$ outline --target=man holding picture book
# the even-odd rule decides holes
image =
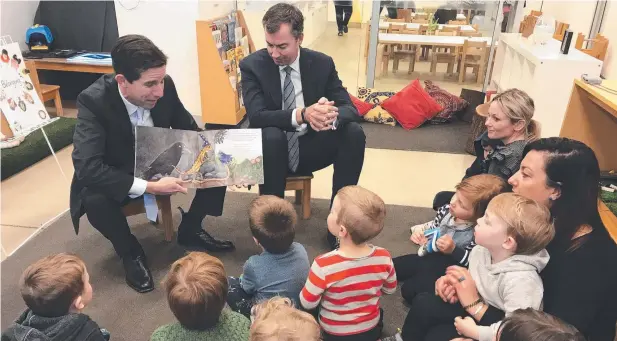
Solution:
[[[74,134],[73,162],[75,171],[71,186],[70,199],[70,211],[76,233],[78,233],[80,217],[86,213],[90,224],[108,239],[123,262],[127,285],[141,293],[153,290],[154,286],[143,249],[130,229],[122,210],[131,200],[142,197],[148,213],[157,211],[154,195],[163,195],[177,193],[187,193],[186,183],[175,177],[165,177],[157,181],[148,181],[134,177],[135,155],[135,141],[134,132],[136,126],[160,127],[196,131],[200,130],[192,116],[184,107],[179,98],[173,80],[166,73],[167,56],[147,38],[139,35],[128,35],[119,38],[111,52],[115,74],[104,75],[77,97],[78,116]],[[182,220],[178,230],[177,242],[186,248],[210,251],[222,251],[234,249],[232,242],[215,239],[202,229],[202,221],[206,215],[218,216],[222,214],[226,187],[214,187],[205,189],[198,189],[188,212],[182,214]]]
[[[262,128],[262,141],[264,160],[264,183],[260,189],[261,193],[283,197],[288,175],[305,175],[334,164],[332,199],[342,187],[357,184],[362,169],[365,149],[365,135],[359,123],[359,115],[338,75],[332,58],[322,53],[302,48],[304,19],[300,10],[291,4],[280,3],[271,7],[262,18],[267,48],[252,53],[240,62],[243,98],[251,128]],[[328,232],[328,241],[333,249],[337,247],[336,237]]]

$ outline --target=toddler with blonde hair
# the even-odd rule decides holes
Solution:
[[[292,302],[289,298],[279,297],[275,297],[254,306],[254,321],[250,330],[250,341],[321,341],[321,331],[319,326],[312,315],[294,308]]]

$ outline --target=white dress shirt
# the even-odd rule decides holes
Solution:
[[[122,94],[119,88],[118,89],[121,98],[125,105],[131,121],[133,128],[137,126],[144,126],[153,127],[154,125],[151,116],[150,111],[147,109],[139,107],[128,101]],[[147,181],[139,178],[135,177],[132,185],[129,191],[129,197],[134,198],[138,197],[144,194],[147,186]]]
[[[290,73],[291,81],[294,87],[295,93],[295,103],[297,108],[305,107],[301,78],[299,61],[300,59],[300,50],[296,59],[293,63],[289,65],[292,69]],[[293,127],[296,127],[296,130],[302,135],[306,133],[307,127],[307,123],[299,124],[296,119],[297,109],[294,109],[292,113],[291,122]],[[284,69],[288,66],[284,65],[279,67],[281,83],[281,90],[285,89],[284,88],[284,83],[286,76],[286,72]],[[282,108],[284,105],[284,99],[282,99]]]
[[[300,50],[296,59],[293,63],[289,65],[292,69],[290,73],[291,80],[294,87],[295,93],[295,102],[297,108],[302,108],[306,107],[304,101],[301,77],[299,60],[300,62]],[[293,128],[294,126],[300,135],[304,135],[307,131],[307,123],[299,124],[296,119],[297,109],[293,109],[292,114],[291,121]],[[286,73],[284,69],[288,66],[287,65],[279,66],[281,85],[281,91],[285,90],[284,89],[284,82],[286,77]],[[338,122],[338,118],[336,118],[332,124],[332,130],[336,130]],[[284,97],[282,100],[282,108],[286,104],[284,103]]]

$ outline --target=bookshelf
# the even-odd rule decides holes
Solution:
[[[207,124],[236,125],[244,118],[246,111],[241,101],[240,73],[238,66],[240,58],[238,58],[240,50],[243,57],[255,51],[254,45],[244,18],[242,11],[234,11],[225,16],[209,20],[196,20],[196,27],[199,79],[202,115],[202,121]],[[235,28],[242,28],[243,43],[236,43]],[[227,31],[227,42],[224,41],[225,36],[220,28],[225,27],[229,28],[230,23],[235,29]],[[234,44],[228,44],[231,33],[234,34]],[[231,55],[232,45],[236,53]]]
[[[572,88],[566,112],[559,136],[578,140],[586,144],[595,152],[601,171],[617,171],[617,95],[605,89],[617,89],[617,80],[605,80],[601,83],[604,89],[590,85],[576,78]],[[617,218],[601,200],[599,206],[599,213],[607,229],[617,243]]]

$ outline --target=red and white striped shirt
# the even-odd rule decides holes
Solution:
[[[319,322],[324,331],[333,335],[352,335],[365,332],[375,327],[380,320],[379,299],[382,291],[386,294],[393,294],[396,290],[397,282],[394,268],[390,253],[383,248],[372,246],[373,250],[368,256],[357,258],[349,258],[344,256],[337,250],[327,253],[316,258],[311,267],[307,281],[300,295],[300,302],[305,309],[312,309],[321,304]]]

